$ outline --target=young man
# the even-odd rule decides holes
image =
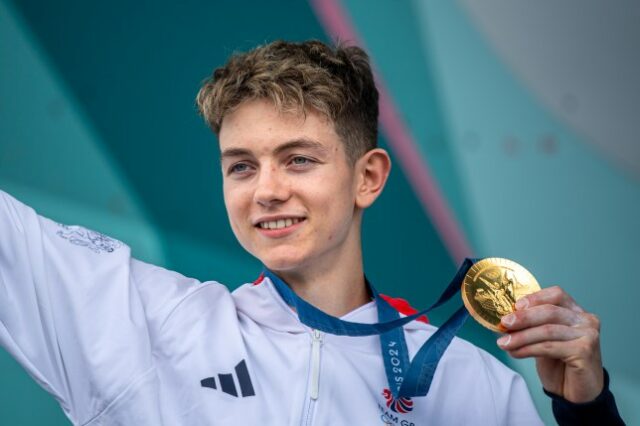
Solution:
[[[276,285],[281,278],[296,295],[327,314],[357,323],[377,323],[379,308],[364,280],[360,231],[363,212],[381,194],[390,170],[389,155],[377,147],[377,94],[366,54],[357,47],[331,48],[317,41],[298,43],[276,42],[233,57],[206,82],[197,97],[200,111],[219,138],[224,186],[224,197],[231,227],[242,246],[270,270],[266,276],[231,293],[216,281],[203,283],[133,259],[127,246],[94,231],[53,223],[3,192],[0,197],[0,342],[44,388],[54,395],[73,424],[96,425],[329,424],[333,425],[510,424],[541,425],[523,380],[484,351],[455,338],[440,361],[427,397],[395,398],[387,378],[378,336],[350,337],[319,332],[301,323],[296,310],[286,303]],[[559,409],[578,422],[585,413],[612,413],[612,402],[600,360],[597,319],[580,308],[560,288],[552,287],[530,296],[516,314],[503,320],[510,332],[500,345],[516,357],[535,357],[544,388],[554,393]],[[411,358],[436,328],[416,320],[405,327],[404,335]]]

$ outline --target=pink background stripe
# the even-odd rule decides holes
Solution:
[[[413,137],[401,118],[399,111],[396,107],[379,73],[374,71],[380,96],[380,121],[382,128],[395,155],[398,159],[423,207],[432,220],[435,227],[455,263],[472,254],[471,248],[446,200],[440,191],[432,175],[428,166],[418,151]],[[351,41],[364,47],[364,43],[358,36],[339,0],[310,0],[311,5],[320,21],[330,36],[345,41]]]

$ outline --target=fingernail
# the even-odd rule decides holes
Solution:
[[[501,318],[501,322],[505,325],[507,326],[511,326],[515,321],[516,318],[514,314],[511,314],[504,316]]]
[[[504,347],[508,345],[511,339],[511,335],[510,334],[506,334],[498,339],[497,342],[497,343],[500,347]]]
[[[527,298],[525,297],[523,297],[518,300],[515,305],[516,309],[519,310],[525,309],[528,307],[529,303]]]

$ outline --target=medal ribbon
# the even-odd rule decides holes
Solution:
[[[267,269],[263,270],[265,275],[271,280],[279,294],[287,304],[295,309],[301,322],[311,328],[335,335],[361,336],[380,335],[381,348],[389,387],[395,398],[408,398],[427,395],[439,361],[449,344],[468,316],[467,310],[462,306],[424,343],[410,363],[408,350],[402,326],[439,307],[460,291],[461,283],[470,267],[479,260],[466,258],[449,284],[435,303],[420,312],[401,318],[399,313],[383,299],[371,284],[365,280],[374,298],[378,312],[379,323],[368,324],[345,321],[325,313],[303,300],[275,274]]]

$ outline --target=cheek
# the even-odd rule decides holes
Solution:
[[[254,255],[252,248],[253,245],[251,241],[251,230],[247,228],[248,220],[248,211],[238,199],[232,197],[228,198],[226,193],[224,199],[228,218],[231,229],[238,243],[248,252]]]
[[[224,193],[224,202],[228,218],[232,228],[237,235],[238,227],[239,223],[246,214],[243,210],[243,204],[241,199],[237,193],[231,191],[225,190]]]
[[[325,204],[325,216],[327,227],[327,241],[343,240],[348,235],[353,223],[353,205],[350,198],[346,197],[343,199],[339,198],[335,198],[329,203]]]

